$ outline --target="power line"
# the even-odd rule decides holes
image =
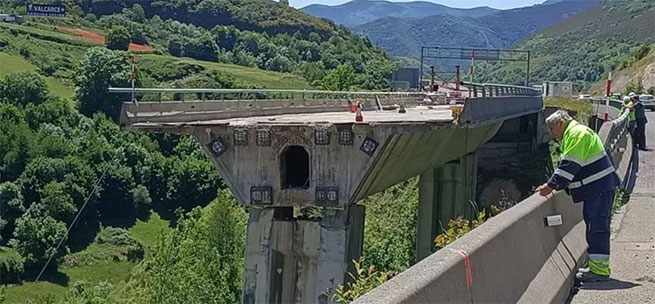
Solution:
[[[101,181],[103,180],[108,170],[113,164],[119,154],[119,150],[117,152],[106,166],[101,175],[97,180],[94,185],[91,192],[89,194],[84,203],[72,221],[67,230],[66,235],[63,236],[52,253],[36,278],[34,283],[37,283],[54,256],[68,236],[68,235],[81,214],[95,192],[97,191]]]

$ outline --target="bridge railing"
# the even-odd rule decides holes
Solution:
[[[471,92],[471,97],[490,97],[513,96],[542,96],[540,91],[530,87],[510,85],[501,84],[485,83],[481,84],[479,83],[463,82],[463,85],[468,87]]]
[[[153,101],[157,102],[168,101],[184,101],[189,94],[193,100],[207,101],[212,100],[273,100],[294,99],[298,100],[339,99],[355,100],[360,99],[384,99],[392,101],[402,98],[406,101],[414,100],[421,101],[430,94],[426,92],[415,92],[348,91],[309,90],[287,89],[217,89],[195,88],[109,88],[109,93],[122,94],[131,94],[131,101]],[[471,91],[470,98],[484,97],[519,96],[540,96],[540,91],[527,87],[498,84],[482,84],[464,83]]]
[[[195,88],[109,88],[109,93],[115,93],[132,94],[132,101],[136,101],[137,97],[141,101],[184,101],[187,95],[192,95],[194,100],[208,101],[211,100],[276,100],[293,99],[300,100],[323,99],[348,99],[352,100],[361,99],[369,99],[384,98],[388,99],[405,98],[416,98],[418,101],[426,95],[422,92],[400,92],[344,91],[312,90],[284,89],[217,89]]]

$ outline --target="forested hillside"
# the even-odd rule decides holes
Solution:
[[[350,66],[349,71],[353,76],[349,86],[371,89],[380,89],[386,87],[393,67],[387,55],[380,48],[372,46],[368,38],[352,35],[348,29],[308,15],[302,12],[276,2],[252,0],[162,1],[69,1],[63,1],[69,8],[70,15],[77,17],[73,22],[51,21],[54,25],[76,28],[85,27],[106,35],[112,29],[123,29],[131,42],[153,46],[156,53],[165,53],[178,57],[188,57],[201,60],[255,67],[265,70],[294,73],[303,77],[317,88],[323,85],[322,79],[341,65]],[[25,0],[12,0],[4,4],[6,11],[19,11],[24,8]],[[328,83],[325,88],[335,88]],[[46,0],[42,2],[58,2]]]
[[[532,51],[532,82],[569,80],[575,82],[577,89],[583,91],[609,72],[624,68],[632,58],[634,51],[643,44],[655,42],[655,2],[648,0],[605,0],[598,5],[532,36],[520,43],[518,48]],[[521,83],[525,76],[524,67],[516,65],[481,65],[478,74],[482,76],[481,81],[496,81],[506,83]]]

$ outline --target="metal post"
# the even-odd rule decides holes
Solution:
[[[432,92],[434,88],[434,81],[435,75],[434,66],[430,66],[430,71],[431,75],[430,80],[430,87],[429,91]]]
[[[460,91],[460,81],[461,83],[460,74],[460,65],[456,66],[456,86],[455,84],[456,91]]]
[[[422,81],[423,79],[423,66],[424,58],[423,53],[424,55],[424,47],[421,47],[421,52],[420,67],[419,84],[419,91],[423,91]]]
[[[530,74],[530,51],[527,51],[527,64],[526,81],[526,85],[524,86],[528,87],[529,86]]]

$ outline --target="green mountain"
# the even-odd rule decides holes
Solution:
[[[304,35],[315,32],[327,37],[334,30],[334,26],[328,22],[314,17],[279,2],[256,0],[179,0],[173,1],[151,0],[125,0],[121,1],[107,0],[76,0],[85,13],[92,13],[99,17],[103,15],[109,15],[119,13],[125,8],[138,4],[144,8],[146,18],[151,18],[156,15],[163,19],[173,19],[185,23],[203,27],[209,29],[217,25],[231,25],[243,30],[263,32],[273,35],[280,33],[293,33],[298,32]]]
[[[337,24],[341,24],[352,27],[364,24],[379,19],[388,17],[405,18],[419,18],[442,14],[464,17],[477,17],[487,15],[495,12],[499,10],[488,7],[478,7],[467,9],[453,8],[443,5],[431,2],[420,1],[410,2],[394,2],[374,0],[355,0],[340,5],[332,6],[318,4],[314,4],[301,8],[304,12],[317,17],[331,20]]]
[[[572,81],[576,83],[578,90],[584,90],[608,73],[626,66],[637,46],[655,42],[655,2],[648,0],[606,0],[597,5],[530,37],[517,46],[521,49],[532,51],[532,67],[531,78],[533,83],[539,83],[543,81]],[[477,74],[483,76],[480,81],[496,81],[519,84],[524,76],[521,66],[510,64],[481,65]]]
[[[505,10],[477,17],[467,17],[447,15],[439,15],[416,19],[400,18],[383,18],[353,28],[353,32],[368,36],[374,44],[379,46],[392,55],[397,56],[420,57],[420,46],[450,46],[496,48],[505,48],[523,39],[533,33],[546,28],[560,21],[568,18],[594,5],[596,1],[563,1],[548,5],[539,5],[509,10]]]

